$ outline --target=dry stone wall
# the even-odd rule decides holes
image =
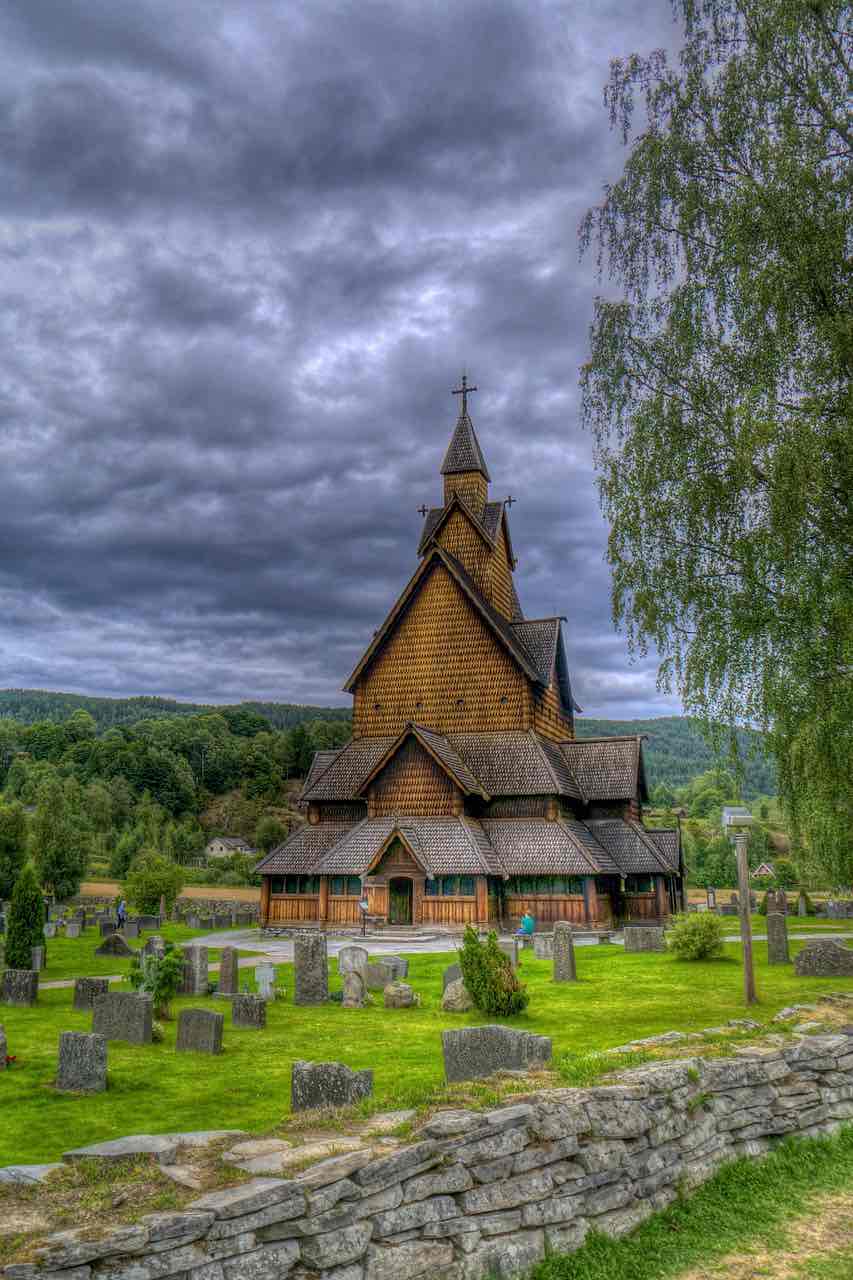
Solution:
[[[853,1036],[809,1036],[784,1047],[742,1048],[731,1057],[660,1063],[621,1074],[618,1084],[584,1089],[550,1090],[493,1111],[440,1111],[424,1124],[412,1144],[380,1157],[364,1150],[329,1158],[288,1180],[263,1177],[202,1196],[181,1212],[153,1214],[90,1241],[79,1231],[62,1232],[45,1242],[35,1263],[6,1266],[4,1280],[264,1280],[292,1275],[295,1280],[481,1280],[488,1275],[511,1276],[542,1258],[547,1249],[569,1251],[578,1247],[592,1228],[619,1236],[674,1200],[678,1188],[698,1186],[733,1156],[760,1156],[781,1136],[827,1134],[853,1118]],[[166,1144],[159,1159],[174,1163],[176,1150]]]

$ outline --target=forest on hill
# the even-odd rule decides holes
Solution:
[[[84,710],[92,716],[99,730],[133,724],[141,720],[166,717],[190,717],[212,712],[227,716],[245,710],[263,716],[274,729],[289,729],[300,723],[317,719],[350,721],[349,708],[333,708],[283,703],[250,701],[227,706],[186,702],[155,696],[112,698],[42,690],[0,689],[0,719],[7,718],[30,725],[42,720],[61,722],[68,720],[76,711]]]

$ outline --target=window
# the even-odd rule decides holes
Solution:
[[[652,875],[630,875],[626,877],[626,892],[630,894],[647,893],[653,892],[654,888],[653,879]]]
[[[345,881],[344,877],[332,877],[330,881],[330,894],[334,896],[341,896],[344,892],[344,885]]]
[[[430,897],[438,896],[439,892],[439,887],[437,879],[428,879],[425,882],[425,896]]]
[[[460,876],[458,893],[462,896],[469,896],[473,897],[475,894],[475,878],[472,876]]]
[[[359,877],[355,876],[338,876],[330,878],[330,894],[333,896],[359,896],[361,891],[361,881]]]
[[[271,879],[270,890],[272,894],[280,894],[284,892],[284,877],[275,877]]]
[[[455,896],[457,892],[457,884],[458,878],[454,876],[443,876],[441,879],[441,896]]]
[[[475,876],[443,876],[441,878],[426,879],[424,891],[427,897],[475,896]]]
[[[319,890],[319,877],[306,875],[287,875],[283,880],[283,886],[273,890],[275,892],[290,894],[317,894]],[[275,882],[282,886],[282,880]]]

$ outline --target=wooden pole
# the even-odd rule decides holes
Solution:
[[[740,929],[743,953],[744,983],[745,1004],[750,1005],[755,1004],[757,1000],[755,985],[752,950],[749,877],[747,854],[748,837],[746,833],[738,832],[735,836],[737,859],[739,899]]]

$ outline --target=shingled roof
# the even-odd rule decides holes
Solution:
[[[639,824],[618,819],[603,819],[599,820],[587,820],[586,825],[600,845],[605,847],[624,874],[668,874],[679,871],[677,865],[671,866],[654,840]]]
[[[555,744],[548,743],[532,731],[510,730],[448,735],[448,740],[491,796],[522,795],[564,795],[578,799],[584,798],[573,777],[570,769]]]
[[[341,801],[357,798],[364,781],[396,740],[396,735],[354,739],[338,752],[333,753],[334,757],[322,772],[314,771],[313,766],[300,797],[303,802],[314,800]]]
[[[647,799],[646,779],[642,763],[641,736],[636,736],[605,738],[583,738],[560,743],[560,748],[581,789],[588,799],[603,800],[631,798],[639,794],[642,799]]]
[[[334,823],[320,823],[315,825],[306,825],[300,828],[284,842],[275,848],[255,867],[255,871],[267,875],[285,873],[313,873],[326,853],[352,829],[346,825]]]
[[[458,817],[430,817],[386,816],[381,818],[367,819],[350,829],[326,854],[316,869],[321,874],[343,874],[364,875],[396,834],[403,839],[426,874],[430,877],[445,874],[500,875],[503,870],[480,825],[470,819]]]
[[[527,819],[483,819],[481,824],[507,875],[566,874],[570,875],[619,874],[619,869],[606,850],[598,846],[589,832],[578,831],[579,824],[531,818]]]
[[[344,748],[322,749],[315,752],[297,802],[302,803],[322,775]]]
[[[372,769],[358,790],[361,795],[372,781],[391,760],[409,737],[414,737],[420,744],[439,764],[465,794],[476,794],[487,800],[491,798],[479,780],[471,771],[464,760],[446,737],[422,726],[410,723],[405,726],[403,731]]]
[[[480,472],[487,480],[491,479],[470,417],[465,411],[459,414],[455,429],[440,469],[442,475],[470,472]]]

